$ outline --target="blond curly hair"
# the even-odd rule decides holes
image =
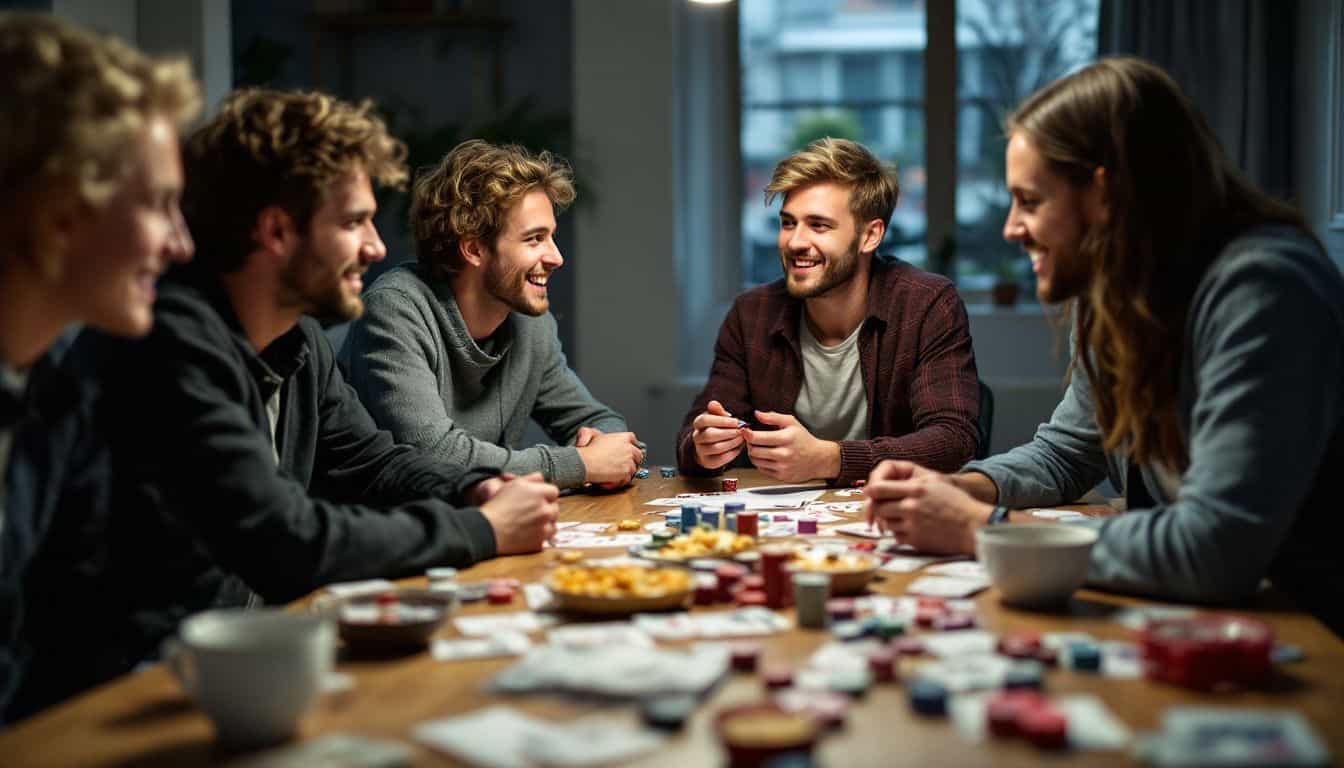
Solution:
[[[402,141],[390,135],[370,100],[353,104],[322,93],[247,88],[236,91],[222,102],[218,114],[187,140],[185,150],[187,184],[182,207],[198,246],[197,261],[206,269],[222,273],[237,271],[256,245],[251,235],[259,212],[276,204],[290,215],[303,232],[307,232],[313,213],[321,206],[331,185],[360,168],[378,185],[403,189],[408,176],[406,165],[407,147]]]
[[[74,195],[96,209],[115,195],[131,167],[129,149],[149,119],[161,116],[181,126],[200,111],[200,91],[185,57],[153,58],[114,38],[80,28],[51,16],[21,13],[0,13],[0,124],[0,215],[5,235],[17,256],[32,257],[37,246],[32,222],[35,207],[50,201],[48,195]]]
[[[418,260],[441,278],[460,272],[463,266],[459,248],[461,240],[472,237],[492,246],[503,225],[506,212],[529,192],[538,189],[544,190],[553,205],[562,209],[572,203],[576,195],[570,166],[565,160],[547,151],[534,154],[517,145],[498,146],[479,139],[464,141],[452,149],[437,166],[419,175],[413,185],[410,224],[415,240]]]
[[[851,188],[850,209],[860,226],[877,218],[885,224],[889,221],[899,200],[899,184],[895,166],[882,162],[860,143],[827,137],[814,141],[801,150],[784,159],[777,165],[765,190],[765,199],[768,206],[778,194],[786,195],[804,187],[819,183],[833,183]]]

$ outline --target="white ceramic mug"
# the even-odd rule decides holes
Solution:
[[[302,718],[314,704],[333,665],[335,642],[334,626],[322,616],[271,610],[223,609],[196,614],[183,622],[176,637],[164,642],[163,658],[185,689],[214,722],[219,739],[230,746],[243,747],[277,743],[295,735]]]

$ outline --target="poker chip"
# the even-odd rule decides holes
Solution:
[[[854,619],[856,610],[856,602],[851,598],[834,598],[826,601],[826,611],[829,617],[833,621],[849,621]]]
[[[875,618],[876,624],[876,633],[882,640],[891,640],[903,634],[906,630],[906,622],[902,619],[898,617],[889,615],[882,615]]]
[[[737,513],[736,518],[737,534],[744,536],[755,537],[759,535],[758,512],[744,510]]]
[[[872,680],[870,673],[866,669],[860,668],[839,669],[832,673],[829,683],[830,690],[855,698],[860,698],[866,693],[871,684]]]
[[[818,533],[818,522],[814,519],[803,518],[797,521],[797,533],[800,535],[814,535]]]
[[[993,735],[1000,738],[1011,738],[1019,735],[1018,720],[1025,709],[1044,706],[1044,700],[1034,693],[1014,691],[996,694],[986,704],[986,723],[988,731]]]
[[[515,590],[503,584],[490,587],[486,593],[487,602],[492,605],[502,605],[511,603],[514,600]]]
[[[942,684],[935,681],[924,679],[916,679],[907,686],[907,693],[911,707],[918,714],[929,716],[945,716],[947,709],[947,690]]]
[[[1026,632],[1005,634],[999,637],[996,646],[998,653],[1011,658],[1022,659],[1034,659],[1042,648],[1040,638],[1037,633]]]
[[[704,509],[701,514],[701,525],[716,531],[720,526],[720,511],[711,509]]]
[[[868,659],[868,668],[873,681],[879,683],[888,683],[895,682],[897,678],[896,655],[891,649],[879,649],[869,654]]]
[[[783,665],[776,664],[767,667],[763,670],[761,676],[765,686],[769,689],[779,689],[788,687],[793,684],[794,675],[794,671],[791,667]]]
[[[698,703],[695,697],[687,695],[677,695],[673,696],[662,696],[646,699],[640,703],[640,711],[643,722],[654,728],[671,731],[680,730],[686,721],[694,711]]]
[[[908,636],[898,638],[892,643],[892,647],[899,656],[915,656],[924,654],[927,651],[923,641],[917,637]]]
[[[946,613],[934,619],[933,626],[937,629],[943,631],[953,631],[969,629],[975,627],[975,617],[966,613]]]
[[[660,470],[660,474],[662,478],[671,478],[675,477],[676,473],[675,468],[665,467],[661,467]]]
[[[850,545],[850,549],[858,551],[869,552],[873,552],[876,548],[876,544],[869,541],[862,542],[857,542]]]
[[[463,602],[475,602],[485,599],[490,587],[489,582],[460,583],[458,594],[459,599]]]
[[[650,474],[648,468],[640,468],[635,474],[635,479],[644,479],[648,478]]]
[[[1030,743],[1041,749],[1063,749],[1068,745],[1067,730],[1067,720],[1064,715],[1047,706],[1025,706],[1020,711],[1016,723],[1019,734]]]
[[[733,645],[730,650],[731,664],[734,670],[745,672],[752,672],[756,670],[761,652],[761,645],[754,643],[739,643]]]
[[[945,600],[939,597],[921,596],[916,598],[916,605],[917,609],[928,609],[942,612],[947,610],[947,605]]]
[[[716,604],[719,598],[719,587],[717,578],[710,574],[708,576],[712,581],[707,580],[696,584],[694,595],[694,604],[703,606]]]
[[[831,627],[832,635],[838,640],[842,642],[849,642],[859,640],[865,636],[865,629],[861,623],[853,621],[842,621],[834,623]]]
[[[1067,645],[1070,668],[1079,671],[1100,672],[1102,656],[1100,648],[1094,643],[1089,641],[1076,641]]]
[[[736,492],[738,489],[738,482],[737,478],[726,477],[721,479],[720,485],[722,492]]]
[[[1043,671],[1041,663],[1037,661],[1020,661],[1010,666],[1005,673],[1003,687],[1008,690],[1040,690],[1043,686]]]
[[[738,607],[762,606],[766,606],[766,596],[764,592],[760,590],[742,588],[738,591],[736,595],[735,601]]]
[[[1058,651],[1054,648],[1043,646],[1036,652],[1034,658],[1046,666],[1053,667],[1058,664]]]
[[[1140,632],[1139,649],[1146,677],[1190,688],[1208,690],[1224,685],[1251,687],[1262,685],[1272,672],[1273,629],[1262,621],[1232,616],[1197,616],[1151,622]]]
[[[760,574],[748,573],[740,578],[739,583],[743,589],[764,591],[764,579]]]
[[[944,616],[944,611],[940,608],[933,608],[921,607],[916,609],[915,620],[916,624],[923,628],[931,628]]]
[[[455,580],[458,574],[458,569],[451,567],[434,567],[426,570],[425,575],[430,583]]]
[[[866,484],[866,480],[862,479],[858,479],[853,482],[853,487],[859,488],[863,488]]]
[[[699,522],[700,514],[700,507],[695,505],[682,505],[680,519],[681,532],[687,533],[695,529]]]

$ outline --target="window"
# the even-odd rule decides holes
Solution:
[[[742,186],[742,284],[749,287],[780,277],[776,247],[778,200],[767,210],[762,193],[776,162],[813,139],[826,135],[854,139],[897,166],[903,193],[881,250],[929,269],[927,241],[931,215],[955,222],[955,266],[949,264],[963,288],[983,289],[1002,276],[1018,282],[1031,278],[1018,249],[1002,242],[1000,234],[1009,199],[1003,184],[1002,118],[1033,90],[1095,58],[1099,0],[960,0],[955,4],[957,77],[931,78],[936,87],[955,89],[957,110],[955,211],[928,210],[926,203],[925,92],[926,15],[951,13],[952,4],[919,0],[741,0],[739,8]]]

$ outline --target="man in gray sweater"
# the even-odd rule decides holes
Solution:
[[[620,415],[596,400],[566,363],[548,307],[547,282],[564,261],[555,243],[555,210],[571,203],[575,194],[568,165],[549,153],[531,154],[521,148],[471,140],[456,146],[434,170],[414,183],[411,217],[419,262],[390,269],[364,294],[366,313],[351,327],[345,352],[349,380],[380,427],[450,463],[520,474],[540,471],[547,480],[565,489],[591,483],[615,488],[629,484],[643,458],[642,446]],[[559,446],[521,446],[528,418],[534,419]]]

